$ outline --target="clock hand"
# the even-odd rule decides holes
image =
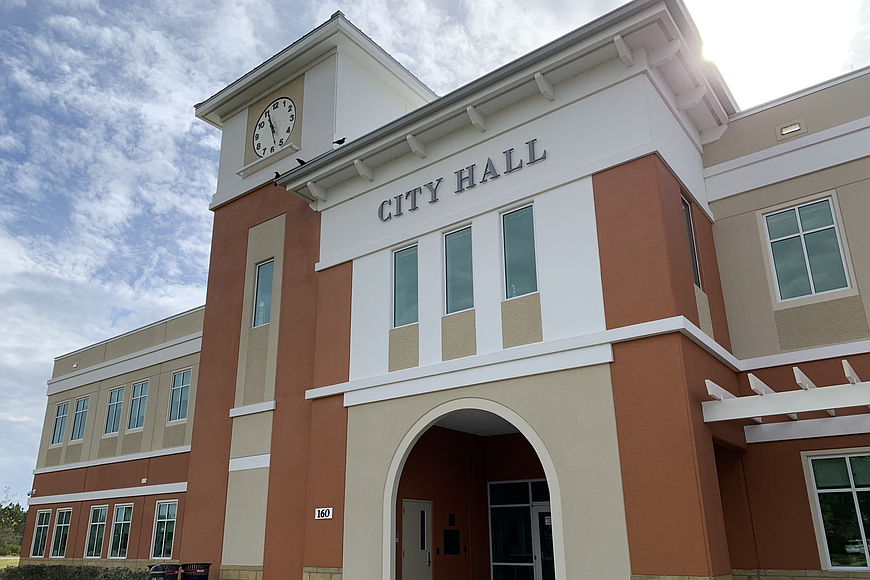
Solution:
[[[267,110],[266,114],[269,122],[271,131],[273,139],[273,145],[277,145],[277,141],[275,135],[276,135],[276,131],[273,122],[272,122],[270,113]]]

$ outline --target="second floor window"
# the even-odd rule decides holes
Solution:
[[[691,213],[691,206],[686,200],[681,198],[682,207],[687,234],[694,282],[697,287],[701,288],[701,284],[699,268],[696,247],[693,224]]]
[[[474,304],[473,295],[472,240],[472,233],[471,226],[445,235],[445,267],[446,289],[446,314],[473,308]]]
[[[143,428],[146,407],[148,388],[149,384],[147,380],[143,382],[134,384],[132,388],[132,392],[129,421],[128,422],[128,429]]]
[[[70,441],[76,441],[84,439],[84,432],[86,423],[87,413],[89,405],[89,398],[85,397],[76,401],[76,402],[73,424]]]
[[[765,223],[773,264],[778,293],[781,300],[816,294],[848,287],[848,280],[830,197],[765,216]]]
[[[174,373],[172,377],[172,385],[169,421],[184,420],[187,416],[189,392],[191,377],[191,370],[187,370],[180,372]]]
[[[261,326],[269,323],[271,310],[274,260],[272,260],[258,265],[256,270],[255,297],[253,327]]]
[[[398,327],[416,323],[418,319],[418,275],[417,246],[413,246],[394,253],[394,326]]]
[[[533,210],[532,206],[528,206],[503,215],[503,230],[506,298],[512,298],[532,293],[537,292],[535,245]]]
[[[110,391],[105,430],[106,434],[118,433],[119,431],[122,408],[124,389],[120,388]]]
[[[54,445],[63,443],[66,422],[68,414],[69,402],[65,402],[57,405],[56,410],[56,414],[52,436],[51,444]]]

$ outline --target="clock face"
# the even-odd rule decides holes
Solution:
[[[297,111],[294,103],[289,97],[280,97],[272,102],[260,115],[253,130],[252,145],[254,152],[261,158],[279,150],[290,142],[290,135],[294,127]]]

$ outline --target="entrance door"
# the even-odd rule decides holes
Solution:
[[[532,506],[533,539],[535,574],[535,579],[546,580],[555,580],[552,525],[551,513],[549,505],[545,506]]]
[[[431,527],[431,502],[422,500],[412,500],[404,499],[403,503],[402,548],[402,580],[432,580],[431,558],[432,550]]]

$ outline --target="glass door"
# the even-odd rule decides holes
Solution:
[[[549,506],[532,506],[533,537],[535,578],[539,580],[555,580],[555,573],[553,549],[552,518]]]

